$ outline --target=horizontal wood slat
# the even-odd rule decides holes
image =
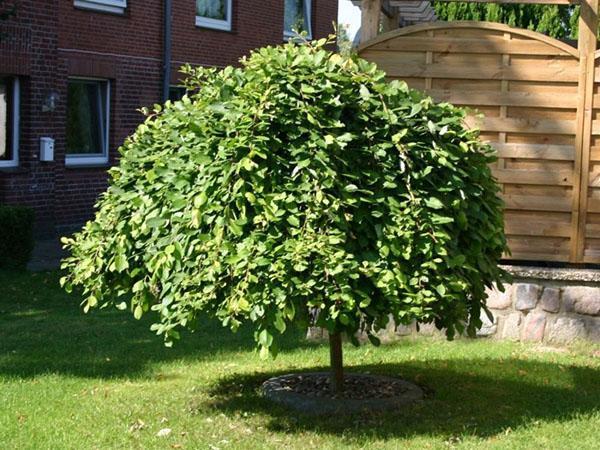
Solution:
[[[503,169],[492,168],[493,175],[497,178],[500,183],[522,184],[571,186],[573,184],[572,171],[563,170],[554,172],[537,171],[529,170]]]
[[[419,52],[428,51],[444,53],[489,54],[530,55],[547,55],[549,56],[568,55],[565,51],[559,48],[549,46],[545,43],[533,40],[507,40],[503,38],[489,37],[485,39],[449,38],[435,40],[425,37],[416,37],[408,36],[400,40],[392,40],[383,42],[370,48],[370,51],[414,51]]]
[[[512,235],[531,236],[569,237],[571,236],[571,223],[565,223],[561,224],[537,221],[519,222],[507,221],[505,225],[505,233]]]
[[[448,102],[459,105],[478,106],[504,106],[573,109],[577,108],[577,100],[574,95],[549,92],[543,93],[519,92],[466,91],[448,90],[440,90],[433,89],[425,91],[436,100]]]
[[[590,198],[588,198],[588,203],[587,201],[588,210],[587,208],[588,213],[600,213],[600,199]]]
[[[399,61],[393,60],[393,52],[369,51],[362,56],[374,62],[392,78],[434,78],[480,80],[523,80],[532,81],[577,82],[579,75],[578,66],[566,67],[559,65],[542,65],[537,61],[531,61],[530,66],[503,66],[499,64],[488,64],[484,62],[480,64],[476,61],[467,62],[460,64],[436,63],[431,64]]]
[[[588,184],[589,187],[600,187],[600,172],[596,171],[592,171],[589,175],[589,179]]]
[[[575,157],[575,150],[574,146],[564,145],[524,144],[512,144],[490,143],[496,149],[499,158],[541,159],[542,160],[559,160],[572,161]]]
[[[510,256],[506,255],[506,259],[526,261],[546,261],[563,262],[569,260],[569,253],[565,251],[557,253],[543,253],[532,251],[517,251],[511,250]]]
[[[472,127],[478,128],[482,131],[506,132],[513,133],[536,134],[557,134],[566,135],[575,134],[576,126],[576,121],[572,120],[529,119],[489,117],[486,116],[482,119],[471,117],[467,117],[467,124]]]
[[[586,237],[591,238],[600,238],[600,224],[588,224],[590,223],[586,224]],[[599,252],[600,254],[600,249]]]
[[[592,129],[591,131],[593,135],[600,135],[600,120],[593,120],[592,123]]]
[[[503,194],[502,197],[506,205],[506,209],[510,209],[528,211],[539,211],[562,212],[570,212],[572,207],[572,199],[567,197],[535,196],[515,195]]]
[[[594,146],[593,145],[590,149],[590,160],[593,161],[600,161],[600,147]]]

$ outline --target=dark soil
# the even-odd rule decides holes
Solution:
[[[290,376],[280,381],[281,389],[310,397],[337,399],[351,399],[355,400],[372,399],[382,399],[398,397],[405,393],[408,389],[404,381],[385,378],[363,376],[357,376],[350,374],[345,375],[343,391],[339,394],[334,394],[331,389],[330,377],[326,374],[297,374],[299,375]]]

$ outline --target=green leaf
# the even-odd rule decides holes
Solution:
[[[200,208],[201,207],[205,204],[207,203],[208,198],[205,192],[200,192],[194,199],[194,205],[196,208]]]
[[[127,258],[124,254],[117,254],[114,261],[115,268],[117,272],[122,272],[128,268],[129,268],[129,264]]]
[[[295,227],[299,227],[300,226],[300,222],[298,218],[295,216],[291,216],[291,215],[286,217],[287,222],[291,225]]]
[[[371,96],[371,94],[369,90],[366,86],[361,84],[359,89],[359,93],[362,99],[365,100],[369,100]]]
[[[438,198],[434,197],[430,197],[430,198],[425,199],[425,204],[429,207],[433,209],[441,209],[445,206],[444,205]]]
[[[281,315],[280,314],[276,314],[274,324],[275,328],[281,333],[284,333],[286,329],[286,325]]]
[[[266,348],[270,347],[273,341],[273,336],[265,329],[264,329],[259,333],[258,338],[258,342],[261,346]]]
[[[408,116],[409,118],[414,116],[423,110],[423,105],[420,103],[416,103],[412,105],[411,110]]]

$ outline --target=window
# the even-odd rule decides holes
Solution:
[[[301,32],[307,32],[308,38],[312,40],[311,19],[311,0],[285,0],[284,11],[284,37],[288,38],[296,36],[296,31]]]
[[[67,97],[66,149],[66,164],[71,165],[103,164],[108,162],[109,92],[109,81],[86,79],[69,79]]]
[[[0,167],[13,167],[18,165],[19,131],[19,100],[20,94],[18,78],[0,78]]]
[[[196,0],[196,25],[198,26],[228,31],[231,31],[232,0]]]
[[[185,87],[181,86],[170,86],[169,89],[169,95],[168,99],[173,102],[180,100],[181,100],[186,93],[187,92]]]
[[[82,8],[122,14],[125,10],[127,5],[127,0],[74,0],[74,6]]]

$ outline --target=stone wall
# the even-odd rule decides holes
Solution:
[[[487,305],[493,316],[493,322],[482,312],[483,327],[478,332],[479,337],[517,341],[556,344],[567,344],[580,340],[600,342],[600,270],[589,270],[511,266],[503,267],[513,275],[513,283],[505,285],[505,291],[490,290]],[[385,340],[417,333],[416,326],[395,325],[391,322],[387,330],[381,332],[380,337]],[[425,335],[442,334],[432,325],[420,325],[418,333]],[[308,339],[321,339],[326,337],[322,329],[310,328],[308,335]]]
[[[494,317],[492,322],[484,313],[482,317],[484,324],[478,334],[502,339],[563,344],[567,344],[577,340],[585,340],[600,341],[600,271],[567,269],[544,269],[512,266],[507,268],[513,275],[514,279],[512,284],[505,286],[505,291],[490,290],[487,304]]]

